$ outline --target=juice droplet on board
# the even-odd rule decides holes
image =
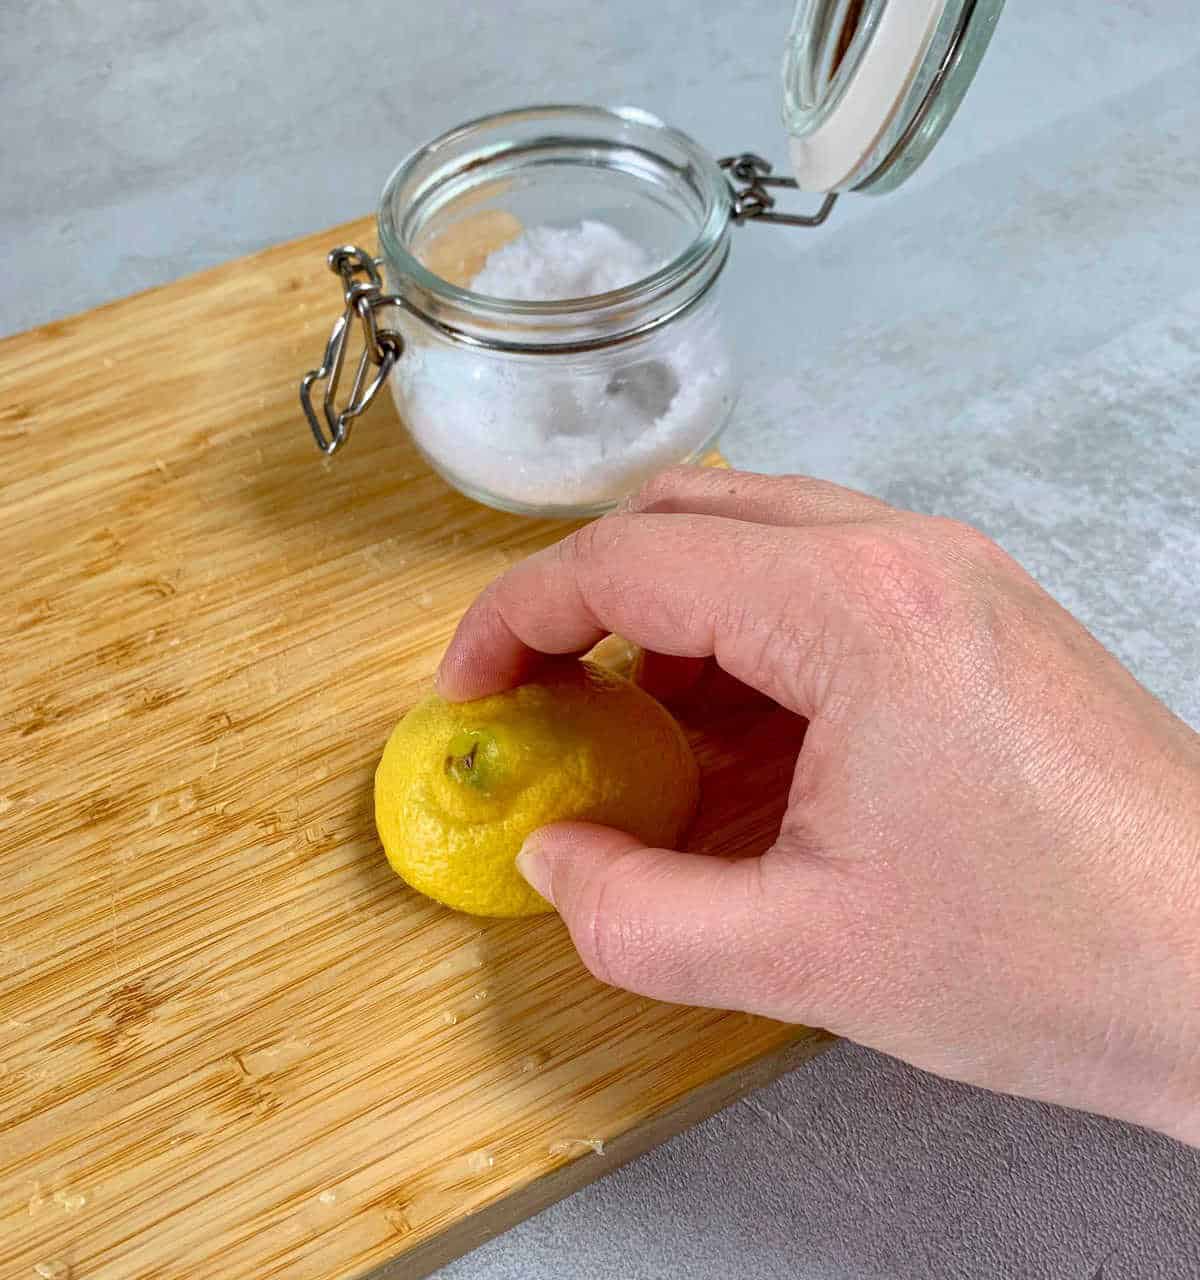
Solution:
[[[520,1061],[519,1070],[522,1075],[533,1075],[542,1069],[548,1061],[548,1055],[542,1051],[538,1051],[532,1054],[527,1055]]]
[[[321,1204],[326,1205],[331,1205],[335,1203],[337,1199],[337,1192],[331,1189],[326,1189],[319,1194],[318,1199]]]
[[[571,1154],[581,1147],[587,1148],[598,1155],[603,1153],[605,1144],[602,1138],[594,1137],[590,1138],[566,1138],[557,1140],[551,1143],[548,1148],[549,1154],[556,1156]]]
[[[478,1173],[486,1172],[494,1166],[495,1160],[493,1153],[487,1150],[478,1150],[468,1154],[467,1159],[468,1168],[473,1172]]]

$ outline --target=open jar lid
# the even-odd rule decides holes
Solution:
[[[798,0],[787,46],[784,68],[784,119],[789,132],[792,167],[799,187],[807,191],[883,193],[900,186],[928,156],[960,105],[987,48],[1005,0]]]

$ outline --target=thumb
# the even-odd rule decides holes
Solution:
[[[778,910],[765,905],[760,858],[731,861],[714,856],[648,848],[627,833],[588,823],[559,823],[532,832],[518,856],[517,867],[528,882],[557,908],[585,965],[600,981],[663,1001],[764,1012],[763,974],[778,969],[768,925]]]

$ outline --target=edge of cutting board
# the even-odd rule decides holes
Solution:
[[[795,1041],[699,1088],[681,1102],[651,1116],[605,1144],[602,1155],[584,1155],[538,1178],[458,1223],[455,1229],[433,1238],[402,1255],[359,1276],[355,1280],[420,1280],[529,1218],[631,1162],[829,1049],[838,1038],[827,1032],[801,1026]]]

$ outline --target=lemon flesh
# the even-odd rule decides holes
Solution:
[[[375,821],[389,864],[410,886],[445,905],[477,916],[506,917],[541,914],[554,908],[517,873],[514,860],[527,834],[548,823],[566,820],[590,821],[620,828],[652,847],[676,847],[695,813],[699,792],[699,772],[685,735],[670,714],[644,690],[590,662],[555,663],[543,679],[491,697],[455,705],[434,694],[413,707],[397,725],[386,746],[375,776]]]

